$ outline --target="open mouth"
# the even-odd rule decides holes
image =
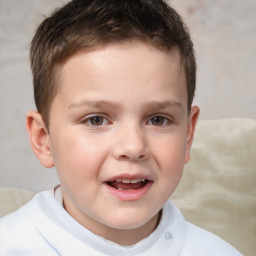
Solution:
[[[149,182],[149,180],[145,179],[116,179],[118,180],[114,180],[108,181],[106,183],[107,185],[112,187],[113,188],[118,190],[125,191],[137,190],[142,188],[146,186]]]

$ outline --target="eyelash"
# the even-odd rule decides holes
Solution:
[[[98,127],[106,125],[111,123],[107,118],[100,114],[94,114],[89,116],[88,116],[84,119],[83,119],[81,123],[93,127]],[[169,125],[172,121],[171,119],[159,114],[160,115],[156,115],[152,116],[147,120],[146,125],[150,125],[158,127],[165,127]],[[93,124],[94,121],[99,122],[99,124]],[[159,125],[155,123],[155,124],[152,123],[160,121]],[[100,121],[95,119],[99,119],[100,117]]]

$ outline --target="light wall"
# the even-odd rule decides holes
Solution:
[[[189,27],[195,44],[198,66],[198,81],[195,102],[201,109],[201,118],[205,119],[235,117],[244,117],[256,119],[256,23],[255,15],[256,11],[256,0],[218,0],[214,1],[208,0],[173,0],[172,5],[179,10]],[[29,44],[35,29],[42,19],[44,14],[48,14],[54,8],[61,5],[66,1],[54,0],[0,0],[0,140],[0,187],[17,187],[37,191],[51,188],[58,180],[54,169],[44,169],[31,151],[25,128],[25,115],[28,110],[35,109],[33,100],[32,81],[28,58]]]

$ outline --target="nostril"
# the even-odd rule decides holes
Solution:
[[[136,155],[128,155],[122,154],[124,155],[120,155],[119,158],[121,160],[138,161],[142,161],[146,159],[147,159],[147,155],[146,154]]]
[[[147,156],[144,154],[142,156],[141,154],[138,158],[139,160],[143,160],[146,159]]]
[[[126,155],[120,155],[119,158],[121,160],[129,160],[131,158]]]

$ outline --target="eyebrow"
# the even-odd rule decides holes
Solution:
[[[114,102],[102,100],[82,100],[81,102],[75,103],[70,104],[68,108],[77,108],[85,106],[95,108],[108,107],[113,108],[117,108],[118,106],[118,104]]]
[[[115,109],[120,107],[121,106],[117,103],[112,101],[100,100],[89,100],[85,99],[87,100],[82,100],[81,102],[75,103],[70,104],[68,108],[77,108],[87,106],[87,107],[96,108],[111,108]],[[160,110],[161,109],[165,109],[169,107],[181,109],[179,110],[184,111],[184,106],[181,102],[174,100],[167,100],[165,101],[153,101],[147,102],[142,105],[142,109],[156,109]]]
[[[184,111],[184,106],[181,102],[174,100],[169,100],[165,101],[154,101],[148,102],[144,104],[143,103],[143,108],[148,109],[148,108],[151,109],[165,109],[169,107],[176,108],[180,109],[180,110]]]

